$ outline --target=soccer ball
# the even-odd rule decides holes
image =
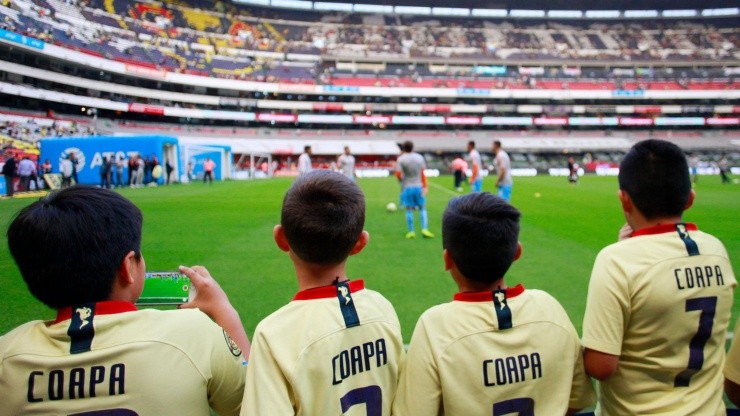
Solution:
[[[396,204],[392,202],[389,202],[386,206],[387,211],[390,212],[394,212],[398,209]]]

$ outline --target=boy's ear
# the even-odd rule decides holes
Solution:
[[[443,249],[443,256],[445,268],[445,271],[449,271],[456,267],[456,264],[452,256],[447,249]]]
[[[134,273],[138,264],[136,257],[135,251],[129,251],[123,259],[119,267],[118,272],[116,276],[116,283],[121,287],[125,287],[129,286],[135,282],[135,278]]]
[[[349,255],[351,256],[360,253],[365,247],[368,244],[370,237],[369,233],[367,231],[363,230],[354,246],[350,252]]]
[[[690,194],[688,200],[684,209],[684,211],[687,210],[692,207],[695,197],[695,191],[692,189],[690,192]]]
[[[633,204],[629,195],[624,191],[619,189],[618,193],[618,197],[622,206],[623,211],[626,212],[631,212],[633,208]]]
[[[518,260],[521,257],[523,249],[521,242],[518,242],[517,250],[514,259],[514,261]]]
[[[290,247],[285,236],[284,231],[282,226],[278,224],[273,228],[273,234],[274,240],[279,249],[285,252],[290,252]]]

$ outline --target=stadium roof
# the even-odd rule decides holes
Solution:
[[[550,10],[633,10],[700,9],[713,8],[738,7],[738,0],[707,0],[700,2],[693,0],[584,0],[577,1],[567,0],[458,0],[452,3],[448,0],[321,0],[326,2],[339,3],[358,3],[394,6],[398,5],[409,6],[478,8],[499,9],[527,9]]]

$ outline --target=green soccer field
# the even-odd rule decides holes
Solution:
[[[172,271],[179,265],[204,264],[222,285],[239,311],[250,337],[258,321],[292,299],[297,287],[288,255],[279,251],[272,240],[272,228],[278,221],[282,197],[292,181],[288,179],[225,182],[209,186],[198,183],[146,189],[125,189],[121,192],[144,211],[143,251],[149,271]],[[523,213],[521,239],[524,248],[523,257],[510,269],[506,281],[510,285],[522,282],[526,287],[542,289],[554,295],[564,306],[580,332],[590,271],[595,256],[602,247],[616,240],[617,232],[624,222],[616,196],[616,178],[586,176],[578,186],[570,186],[565,178],[541,177],[516,178],[512,202]],[[363,252],[348,261],[348,275],[353,279],[365,278],[367,286],[384,294],[394,305],[401,321],[405,341],[409,341],[416,320],[423,311],[434,304],[450,301],[456,289],[452,280],[443,269],[441,241],[441,215],[448,200],[455,196],[451,177],[432,178],[428,198],[430,228],[437,236],[433,239],[406,240],[404,212],[387,213],[385,207],[388,202],[398,202],[399,186],[394,178],[359,180],[367,198],[367,229],[371,235],[370,243]],[[740,260],[740,230],[737,217],[740,206],[740,185],[721,185],[718,177],[701,177],[698,185],[696,203],[684,218],[723,240],[732,258],[735,272]],[[28,320],[53,318],[54,313],[30,297],[4,242],[0,246],[0,285],[3,289],[3,300],[0,309],[0,335]],[[0,200],[0,221],[5,241],[5,231],[15,212],[34,200],[30,199]],[[736,301],[733,310],[733,323],[740,311],[740,304]],[[484,181],[484,190],[492,191],[492,179]]]

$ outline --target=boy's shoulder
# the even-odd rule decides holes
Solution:
[[[267,316],[258,324],[255,332],[281,333],[287,330],[294,331],[330,331],[335,325],[334,319],[341,318],[342,314],[338,297],[334,296],[303,300],[293,300]],[[388,299],[378,292],[367,288],[364,288],[350,294],[360,319],[361,323],[385,321],[400,329],[400,325],[394,308]]]

